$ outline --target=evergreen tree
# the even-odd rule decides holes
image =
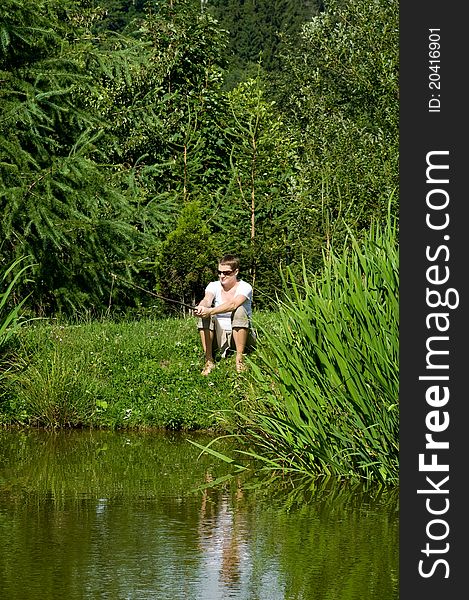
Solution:
[[[179,217],[176,228],[171,232],[163,243],[159,252],[156,267],[157,288],[164,296],[184,302],[193,304],[203,297],[205,288],[208,282],[214,279],[219,253],[216,243],[206,223],[202,217],[201,209],[199,202],[188,202],[183,208]]]
[[[134,301],[114,287],[111,272],[120,272],[128,278],[140,272],[149,250],[167,235],[184,201],[221,185],[220,178],[228,163],[228,153],[214,124],[224,107],[217,94],[220,80],[219,57],[223,40],[209,15],[202,15],[189,0],[169,2],[128,23],[126,36],[103,29],[107,5],[95,9],[95,2],[24,1],[6,0],[0,19],[3,85],[0,94],[0,155],[1,259],[8,262],[28,252],[37,264],[30,306],[46,315],[58,311],[92,310],[101,312],[113,294],[113,306]]]
[[[101,94],[94,77],[96,71],[88,71],[87,57],[95,52],[87,34],[88,14],[85,8],[75,2],[57,2],[53,0],[5,0],[0,18],[2,46],[1,64],[3,84],[0,93],[0,156],[1,260],[8,263],[25,254],[31,255],[36,265],[33,273],[34,283],[28,285],[31,306],[45,315],[57,310],[100,309],[106,300],[110,282],[109,265],[124,260],[139,242],[140,233],[133,225],[133,212],[119,170],[108,166],[108,158],[99,144],[107,125],[93,103]],[[110,67],[101,62],[100,70]]]
[[[259,62],[267,72],[278,70],[280,66],[279,55],[282,49],[285,37],[292,40],[296,39],[303,24],[319,12],[321,5],[320,0],[246,0],[242,2],[235,0],[208,0],[207,8],[215,17],[223,28],[229,32],[229,44],[227,49],[229,61],[229,67],[227,75],[227,85],[230,89],[238,82],[255,76]]]

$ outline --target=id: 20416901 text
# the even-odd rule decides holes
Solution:
[[[441,91],[440,58],[441,54],[440,33],[440,29],[432,28],[434,29],[429,29],[428,38],[428,86],[430,93],[430,97],[428,103],[428,112],[433,113],[439,113],[441,110]]]

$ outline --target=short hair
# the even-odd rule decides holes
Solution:
[[[238,257],[234,255],[228,254],[226,255],[225,255],[220,259],[219,264],[228,265],[232,270],[236,270],[239,269],[240,265],[240,261]]]

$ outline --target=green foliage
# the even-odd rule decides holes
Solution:
[[[102,314],[111,307],[121,314],[148,309],[149,295],[115,285],[111,272],[146,289],[154,288],[153,258],[172,230],[185,203],[201,201],[203,217],[219,249],[239,254],[255,289],[256,306],[269,306],[281,285],[278,267],[288,265],[298,277],[303,259],[311,269],[321,268],[321,251],[344,241],[348,227],[360,236],[374,217],[384,218],[389,191],[397,189],[397,12],[394,0],[383,3],[359,0],[343,5],[333,0],[297,34],[301,23],[317,10],[316,2],[200,2],[183,0],[154,3],[142,1],[4,0],[0,17],[0,211],[1,259],[6,265],[28,253],[34,262],[34,282],[17,281],[19,296],[26,297],[29,311],[41,315]],[[223,23],[246,51],[243,83],[223,91],[228,38]],[[257,65],[260,46],[271,68],[266,88],[265,67]],[[177,283],[192,294],[190,284]],[[213,9],[222,20],[219,24],[212,16]],[[282,58],[282,70],[273,65]]]
[[[151,0],[93,0],[89,3],[92,4],[96,12],[101,12],[101,18],[96,21],[94,29],[97,33],[101,33],[111,31],[117,31],[122,32],[131,26],[132,21],[137,18],[141,18],[147,5],[151,4]]]
[[[183,207],[176,227],[162,244],[157,261],[156,272],[158,290],[167,297],[190,303],[194,303],[202,298],[207,283],[213,279],[220,253],[208,228],[202,217],[200,202],[189,202]]]
[[[227,83],[229,88],[233,87],[243,80],[250,77],[257,70],[256,65],[261,60],[264,69],[268,71],[276,70],[280,67],[279,54],[283,46],[283,36],[293,37],[298,34],[301,26],[307,19],[318,12],[320,2],[304,0],[249,0],[242,2],[235,0],[208,0],[207,9],[220,23],[221,27],[229,32],[229,44],[227,48],[227,53],[229,61],[229,69],[227,75]]]
[[[97,387],[94,380],[87,371],[82,357],[78,356],[71,357],[58,345],[46,356],[39,357],[25,368],[20,378],[15,380],[14,391],[14,403],[16,412],[22,419],[26,418],[31,425],[49,428],[77,427],[89,423],[98,404],[96,400]]]
[[[20,278],[33,266],[29,257],[23,257],[16,260],[4,269],[1,277],[0,298],[0,399],[4,393],[4,382],[8,375],[8,370],[15,366],[7,356],[10,345],[14,342],[19,331],[28,321],[24,316],[24,307],[27,297],[19,298],[16,291]]]
[[[167,235],[180,200],[202,192],[208,184],[219,185],[221,147],[217,130],[209,126],[219,108],[213,95],[221,76],[216,62],[222,40],[209,16],[198,14],[188,1],[162,7],[158,14],[149,13],[127,27],[127,37],[101,28],[106,11],[75,3],[62,6],[52,0],[25,4],[17,11],[15,0],[7,0],[3,26],[3,85],[0,94],[0,204],[3,216],[0,226],[3,243],[1,252],[8,260],[29,252],[37,264],[30,303],[32,310],[49,315],[61,311],[69,314],[85,310],[100,314],[111,297],[114,307],[133,300],[112,288],[111,270],[129,276],[157,242]],[[21,65],[12,46],[15,36],[22,38]],[[187,45],[187,37],[198,41]]]
[[[64,32],[62,20],[65,14],[65,10],[71,6],[71,2],[67,0],[63,2],[59,0],[5,0],[2,4],[2,10],[0,16],[0,67],[1,71],[7,71],[11,68],[20,69],[48,56],[52,47],[57,48],[60,44],[61,36]]]
[[[114,119],[123,159],[134,166],[135,180],[143,185],[150,196],[169,197],[179,202],[199,198],[209,189],[215,190],[220,186],[229,156],[217,127],[224,110],[224,103],[219,93],[222,75],[222,52],[226,39],[208,13],[200,13],[200,6],[186,0],[176,2],[162,3],[148,11],[144,19],[134,23],[131,36],[145,46],[146,61],[137,71],[130,88],[117,78],[111,84],[111,93],[108,108]]]
[[[88,70],[83,55],[94,52],[86,38],[86,22],[80,25],[77,6],[49,1],[23,3],[22,11],[15,11],[15,0],[8,0],[4,28],[10,31],[3,58],[4,84],[0,92],[0,205],[2,212],[0,232],[3,241],[1,253],[8,261],[29,253],[35,262],[33,286],[26,288],[27,282],[19,282],[21,289],[32,291],[29,304],[36,311],[49,314],[59,310],[73,311],[87,305],[100,307],[108,282],[107,263],[126,257],[139,240],[139,233],[132,224],[132,207],[122,188],[122,179],[118,170],[102,163],[106,158],[100,148],[101,129],[106,126],[99,113],[89,110],[88,99],[97,94],[93,70]],[[15,31],[28,48],[18,61],[14,48],[10,50]],[[22,21],[27,16],[30,21],[27,25]]]
[[[283,73],[272,79],[270,89],[289,122],[302,132],[303,159],[300,185],[297,193],[298,203],[306,213],[307,219],[298,225],[303,236],[308,236],[307,230],[325,228],[322,206],[327,207],[328,223],[340,223],[342,219],[356,232],[367,229],[373,217],[385,219],[389,198],[398,187],[398,131],[399,13],[397,0],[378,2],[371,0],[355,0],[345,3],[340,0],[330,0],[322,13],[303,27],[301,36],[285,55]],[[336,240],[339,244],[346,234],[344,226],[335,231]],[[394,195],[392,211],[397,214],[398,197]]]
[[[288,189],[298,166],[296,142],[276,112],[274,103],[267,100],[258,77],[240,84],[227,94],[230,112],[227,116],[224,134],[231,149],[230,160],[230,182],[219,210],[212,218],[215,232],[219,232],[225,247],[236,248],[235,253],[239,254],[253,285],[270,291],[280,284],[279,264],[287,262],[292,233],[288,232],[292,209]]]
[[[23,298],[22,300],[18,300],[11,305],[12,298],[15,293],[15,287],[23,274],[34,265],[29,262],[24,261],[29,261],[29,257],[23,257],[16,260],[5,269],[2,275],[2,282],[7,284],[5,289],[0,290],[0,352],[10,339],[26,321],[21,313],[24,304],[27,298]]]

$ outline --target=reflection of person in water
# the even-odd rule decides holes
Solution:
[[[243,495],[242,489],[238,485],[236,493],[236,505],[230,509],[229,519],[225,518],[227,526],[223,535],[222,561],[221,568],[221,578],[224,583],[228,585],[239,581],[241,574],[241,546],[242,542],[241,537],[242,533],[239,528],[240,512],[237,506],[238,502],[242,499]],[[229,510],[229,507],[222,506],[225,510]],[[222,503],[227,499],[224,496]]]
[[[246,533],[246,528],[240,504],[243,498],[243,491],[238,480],[235,496],[212,489],[205,489],[203,493],[199,526],[200,544],[208,570],[212,572],[216,569],[218,584],[224,587],[239,587],[243,569],[243,564],[247,558]],[[206,476],[206,480],[210,482],[210,476]]]

